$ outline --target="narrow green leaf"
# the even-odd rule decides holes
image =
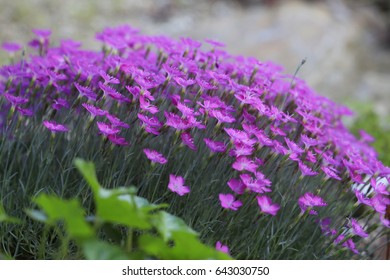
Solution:
[[[74,162],[75,165],[84,178],[92,189],[93,193],[97,193],[101,187],[100,183],[99,183],[96,175],[95,166],[93,162],[89,162],[82,160],[84,159],[76,158]]]

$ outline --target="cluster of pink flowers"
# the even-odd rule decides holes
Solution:
[[[390,181],[390,170],[377,159],[376,153],[368,144],[370,137],[355,138],[342,123],[341,117],[352,114],[348,109],[318,95],[300,79],[284,74],[281,67],[269,62],[261,62],[254,58],[232,55],[225,51],[222,44],[209,40],[202,48],[202,43],[188,38],[183,38],[177,41],[161,36],[145,36],[127,25],[116,28],[107,28],[95,37],[105,45],[104,51],[91,51],[81,50],[79,42],[64,39],[58,47],[49,47],[50,32],[45,30],[35,30],[36,38],[28,45],[39,50],[40,55],[31,55],[28,59],[0,68],[0,127],[4,130],[17,119],[25,120],[38,113],[43,116],[42,125],[52,132],[72,133],[72,120],[67,118],[65,123],[60,123],[64,114],[73,114],[85,118],[85,122],[96,127],[96,132],[116,146],[138,145],[125,137],[125,130],[141,129],[144,137],[157,137],[162,134],[175,133],[182,146],[194,152],[207,148],[211,156],[218,155],[227,162],[231,162],[232,177],[227,179],[226,190],[215,197],[224,209],[240,212],[245,196],[255,194],[260,212],[273,216],[277,216],[283,202],[275,194],[275,187],[264,171],[266,166],[277,158],[282,159],[281,164],[287,163],[295,165],[299,178],[309,177],[322,178],[321,182],[331,188],[330,181],[339,187],[351,181],[358,201],[370,207],[379,214],[384,226],[390,227],[390,222],[385,216],[386,208],[390,205],[389,192],[386,183],[376,183],[380,180]],[[316,215],[329,204],[319,195],[305,190],[296,202],[302,212]],[[190,193],[190,188],[184,185],[184,178],[173,171],[169,176],[168,189],[182,196]],[[139,146],[151,163],[166,164],[171,160],[160,151]],[[352,219],[352,227],[355,233],[364,238],[368,236],[356,221]],[[20,49],[17,44],[6,43],[2,47],[12,55]],[[370,183],[373,190],[367,197],[360,189]],[[355,251],[350,239],[348,247]],[[222,250],[227,250],[219,244]]]

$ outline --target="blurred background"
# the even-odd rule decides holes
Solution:
[[[264,61],[270,60],[284,66],[287,73],[294,73],[302,59],[306,58],[307,62],[299,72],[299,76],[307,81],[319,93],[339,102],[357,107],[353,104],[372,104],[373,111],[387,116],[390,112],[390,0],[320,0],[314,1],[284,0],[192,0],[64,0],[0,0],[0,42],[11,41],[26,44],[32,37],[31,28],[52,28],[54,42],[58,42],[60,38],[70,38],[81,41],[86,48],[99,49],[100,45],[94,38],[94,34],[107,26],[115,26],[126,23],[138,28],[144,33],[152,35],[166,35],[178,38],[185,36],[200,40],[208,38],[224,42],[231,53],[252,56]],[[8,61],[5,52],[0,53],[0,64]]]

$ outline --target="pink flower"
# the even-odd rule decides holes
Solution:
[[[298,201],[299,207],[300,207],[302,212],[305,212],[308,208],[309,210],[309,214],[313,215],[317,215],[317,212],[311,208],[314,207],[322,207],[327,206],[327,203],[320,197],[313,194],[309,192],[308,192],[304,194],[304,195],[300,197]]]
[[[341,178],[337,175],[336,171],[337,173],[336,169],[330,166],[322,166],[321,168],[326,175],[327,177],[332,178],[337,180],[341,180]]]
[[[83,96],[84,96],[91,100],[95,101],[97,100],[97,96],[90,88],[82,86],[76,82],[75,81],[74,85],[77,89],[82,97]]]
[[[158,108],[150,103],[150,101],[146,98],[141,95],[139,100],[140,102],[140,106],[141,110],[146,111],[152,114],[155,114],[159,112]]]
[[[107,113],[106,112],[106,116],[108,120],[109,120],[112,125],[112,126],[117,127],[129,128],[130,126],[126,123],[122,122],[119,118],[111,114]]]
[[[111,83],[114,84],[118,84],[120,83],[118,79],[107,74],[105,71],[101,70],[99,72],[100,76],[104,79],[105,82],[103,83],[107,84]]]
[[[231,194],[221,194],[223,193],[219,194],[219,199],[223,208],[228,209],[235,211],[242,206],[242,202],[238,200],[235,200],[235,197]]]
[[[108,112],[106,111],[87,103],[83,103],[82,105],[92,116],[93,117],[99,116],[103,116]]]
[[[69,108],[70,106],[67,100],[62,98],[60,98],[53,100],[53,102],[52,107],[57,110],[60,110],[62,108]]]
[[[101,122],[97,122],[98,128],[102,134],[107,135],[105,136],[116,134],[120,132],[120,129],[112,126],[113,125]]]
[[[224,152],[226,149],[226,147],[224,143],[222,142],[213,141],[213,140],[206,138],[203,139],[208,148],[213,152]]]
[[[241,180],[242,179],[238,179],[232,178],[227,183],[230,189],[236,193],[239,194],[243,194],[245,191],[246,186],[244,184]]]
[[[276,215],[280,208],[281,207],[277,204],[272,204],[272,199],[267,196],[257,196],[256,199],[257,197],[258,204],[262,212],[274,216]]]
[[[377,194],[370,199],[371,205],[375,210],[377,212],[383,214],[387,213],[386,212],[387,205],[390,205],[390,198],[387,197],[381,194]]]
[[[364,204],[370,206],[371,206],[371,202],[370,199],[366,198],[364,194],[360,191],[356,190],[355,193],[357,199],[359,203]]]
[[[361,236],[363,238],[365,238],[369,236],[360,225],[355,219],[351,219],[351,225],[353,230],[355,234]]]
[[[213,110],[212,108],[209,113],[211,117],[213,117],[217,119],[218,121],[218,123],[232,123],[236,121],[235,118],[232,117],[226,113],[218,110]]]
[[[114,134],[110,134],[112,135],[108,135],[107,137],[110,141],[111,142],[116,145],[123,146],[125,146],[129,144],[125,139],[125,138],[119,136]]]
[[[176,193],[180,196],[182,196],[190,192],[190,191],[189,187],[184,185],[184,178],[180,176],[176,176],[172,174],[171,173],[169,178],[170,178],[169,182],[168,187],[171,191]]]
[[[289,148],[291,153],[294,153],[299,155],[303,153],[305,151],[302,149],[295,143],[286,137],[285,136],[285,141]]]
[[[55,132],[66,132],[70,130],[62,124],[59,124],[53,121],[43,121],[44,126],[48,128],[50,131]]]
[[[154,150],[146,149],[143,150],[147,158],[153,162],[154,162],[158,163],[163,164],[167,163],[167,159],[161,154]]]
[[[216,246],[216,250],[217,250],[226,254],[229,254],[229,250],[228,246],[224,245],[219,241],[217,241]]]
[[[302,162],[300,161],[298,162],[299,168],[304,176],[314,176],[318,174],[318,172],[314,171],[309,167]]]
[[[357,251],[356,246],[352,239],[349,239],[345,241],[342,246],[347,248],[353,252],[353,253],[358,254],[359,254],[358,249]]]
[[[255,192],[261,194],[265,192],[271,192],[271,189],[266,187],[269,187],[271,184],[271,182],[267,179],[265,177],[255,178],[248,174],[241,174],[240,177],[242,181],[247,188],[253,192]]]
[[[240,171],[245,171],[243,170],[249,171],[253,173],[255,173],[258,166],[251,160],[246,157],[242,156],[240,157],[238,157],[234,163],[232,164],[233,169]]]
[[[181,134],[181,138],[183,143],[184,144],[190,148],[192,150],[196,151],[197,149],[197,148],[194,143],[194,140],[190,133],[186,132],[185,132]]]
[[[5,42],[2,44],[2,48],[6,51],[11,54],[16,52],[20,50],[22,48],[21,45],[17,44],[18,43],[9,42]]]
[[[4,95],[7,100],[14,106],[15,106],[27,103],[29,101],[28,98],[23,97],[19,96],[16,96],[6,93]]]

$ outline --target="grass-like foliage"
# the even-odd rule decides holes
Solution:
[[[306,259],[369,258],[384,245],[374,241],[388,232],[390,225],[388,180],[390,169],[380,162],[365,133],[359,140],[343,125],[341,118],[351,113],[348,109],[318,95],[297,77],[284,74],[279,66],[240,56],[233,56],[223,50],[223,44],[208,39],[205,47],[199,42],[185,37],[177,41],[161,36],[145,36],[127,25],[112,29],[108,28],[95,37],[104,43],[102,51],[83,51],[78,42],[63,40],[58,48],[50,46],[50,30],[35,30],[36,38],[28,44],[39,53],[17,59],[18,45],[8,43],[2,46],[12,55],[13,63],[0,68],[0,198],[9,215],[18,218],[23,224],[2,226],[0,232],[3,251],[14,258],[31,258],[53,256],[60,246],[57,241],[63,239],[60,232],[47,235],[45,226],[25,217],[23,209],[32,207],[30,197],[50,216],[48,205],[62,205],[62,215],[74,211],[74,220],[64,220],[68,236],[78,234],[70,230],[70,224],[85,224],[81,210],[83,206],[88,216],[102,217],[108,222],[142,230],[141,219],[126,219],[121,216],[125,202],[112,204],[103,199],[105,191],[108,197],[122,195],[122,189],[104,190],[102,196],[96,200],[96,190],[91,182],[92,192],[75,171],[73,161],[77,157],[93,161],[103,187],[137,185],[136,194],[154,204],[169,204],[167,212],[179,217],[199,234],[204,243],[239,259]],[[163,257],[172,257],[173,244],[168,243]],[[163,216],[169,228],[175,222]],[[153,248],[154,234],[147,240]]]
[[[76,158],[75,164],[84,177],[92,191],[96,213],[87,217],[84,210],[77,199],[65,200],[53,195],[40,194],[33,200],[41,210],[30,209],[26,211],[31,218],[45,224],[44,233],[40,238],[43,245],[52,235],[58,236],[60,245],[55,255],[48,256],[44,246],[38,253],[38,257],[42,259],[51,258],[65,259],[72,258],[83,258],[95,260],[121,259],[230,259],[229,256],[215,249],[204,245],[198,240],[197,233],[187,226],[183,220],[162,210],[166,205],[151,204],[145,199],[135,195],[136,191],[135,187],[125,188],[117,188],[110,190],[102,188],[97,179],[93,163],[84,161]],[[0,222],[18,223],[17,219],[7,216],[3,210],[0,214]]]

